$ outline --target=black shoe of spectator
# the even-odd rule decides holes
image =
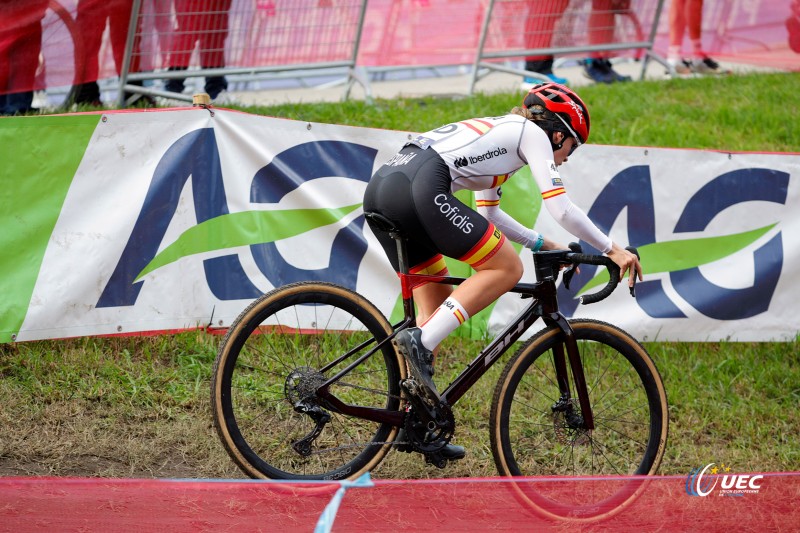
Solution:
[[[100,92],[98,83],[93,81],[73,86],[68,95],[66,101],[67,105],[75,104],[82,105],[86,105],[94,107],[102,107],[103,104],[100,98]]]

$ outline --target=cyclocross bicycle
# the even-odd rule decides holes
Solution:
[[[375,468],[396,443],[419,452],[431,463],[441,468],[446,463],[439,453],[455,432],[453,408],[475,382],[541,317],[545,327],[520,346],[503,371],[494,391],[489,422],[493,457],[500,476],[650,475],[656,472],[665,450],[668,428],[668,406],[664,387],[656,366],[642,345],[618,327],[592,319],[566,319],[558,310],[556,279],[564,268],[564,281],[567,286],[578,264],[602,265],[609,270],[609,281],[601,291],[581,297],[582,304],[597,302],[612,293],[619,281],[619,269],[608,257],[569,250],[533,252],[537,283],[521,283],[511,290],[530,302],[441,393],[438,405],[424,400],[391,340],[400,330],[416,325],[412,289],[423,283],[460,284],[464,278],[408,274],[405,240],[389,221],[376,213],[364,214],[393,234],[399,251],[404,318],[393,326],[371,302],[347,288],[324,282],[298,282],[278,288],[253,301],[232,324],[221,343],[213,371],[212,390],[213,418],[222,443],[235,463],[251,478],[297,479],[351,479]],[[571,505],[521,492],[523,499],[558,516],[592,516],[630,500],[639,488],[625,483],[591,504]],[[407,440],[395,442],[401,427]]]

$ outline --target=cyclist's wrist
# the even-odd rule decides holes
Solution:
[[[542,234],[538,234],[538,236],[531,246],[531,250],[534,252],[538,252],[538,251],[542,250],[543,246],[544,246],[545,242],[544,236]]]

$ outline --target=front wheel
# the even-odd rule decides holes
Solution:
[[[491,413],[491,444],[498,472],[506,476],[618,476],[652,475],[656,472],[665,451],[668,429],[668,407],[664,386],[654,363],[641,344],[619,328],[600,321],[578,319],[569,321],[578,344],[595,425],[593,431],[581,428],[582,418],[572,375],[569,369],[570,401],[561,400],[554,362],[557,352],[566,352],[563,333],[557,328],[545,329],[529,340],[506,366],[496,387]],[[551,490],[543,485],[517,484],[518,495],[536,510],[552,517],[595,519],[617,511],[633,500],[643,487],[641,480],[635,481],[594,483],[591,491],[565,490],[563,486]]]
[[[360,295],[340,286],[327,283],[305,282],[284,286],[262,296],[241,313],[222,340],[213,371],[211,397],[214,422],[221,441],[235,463],[249,476],[282,479],[337,479],[354,478],[374,468],[388,452],[399,428],[393,426],[343,415],[317,396],[317,388],[390,335],[392,328],[376,307]],[[330,392],[345,404],[396,411],[402,411],[400,384],[406,369],[391,343],[386,344],[330,386]]]

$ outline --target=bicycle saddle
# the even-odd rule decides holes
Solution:
[[[392,221],[380,213],[368,211],[364,213],[365,217],[370,223],[374,227],[379,230],[392,234],[403,235],[403,231]]]

